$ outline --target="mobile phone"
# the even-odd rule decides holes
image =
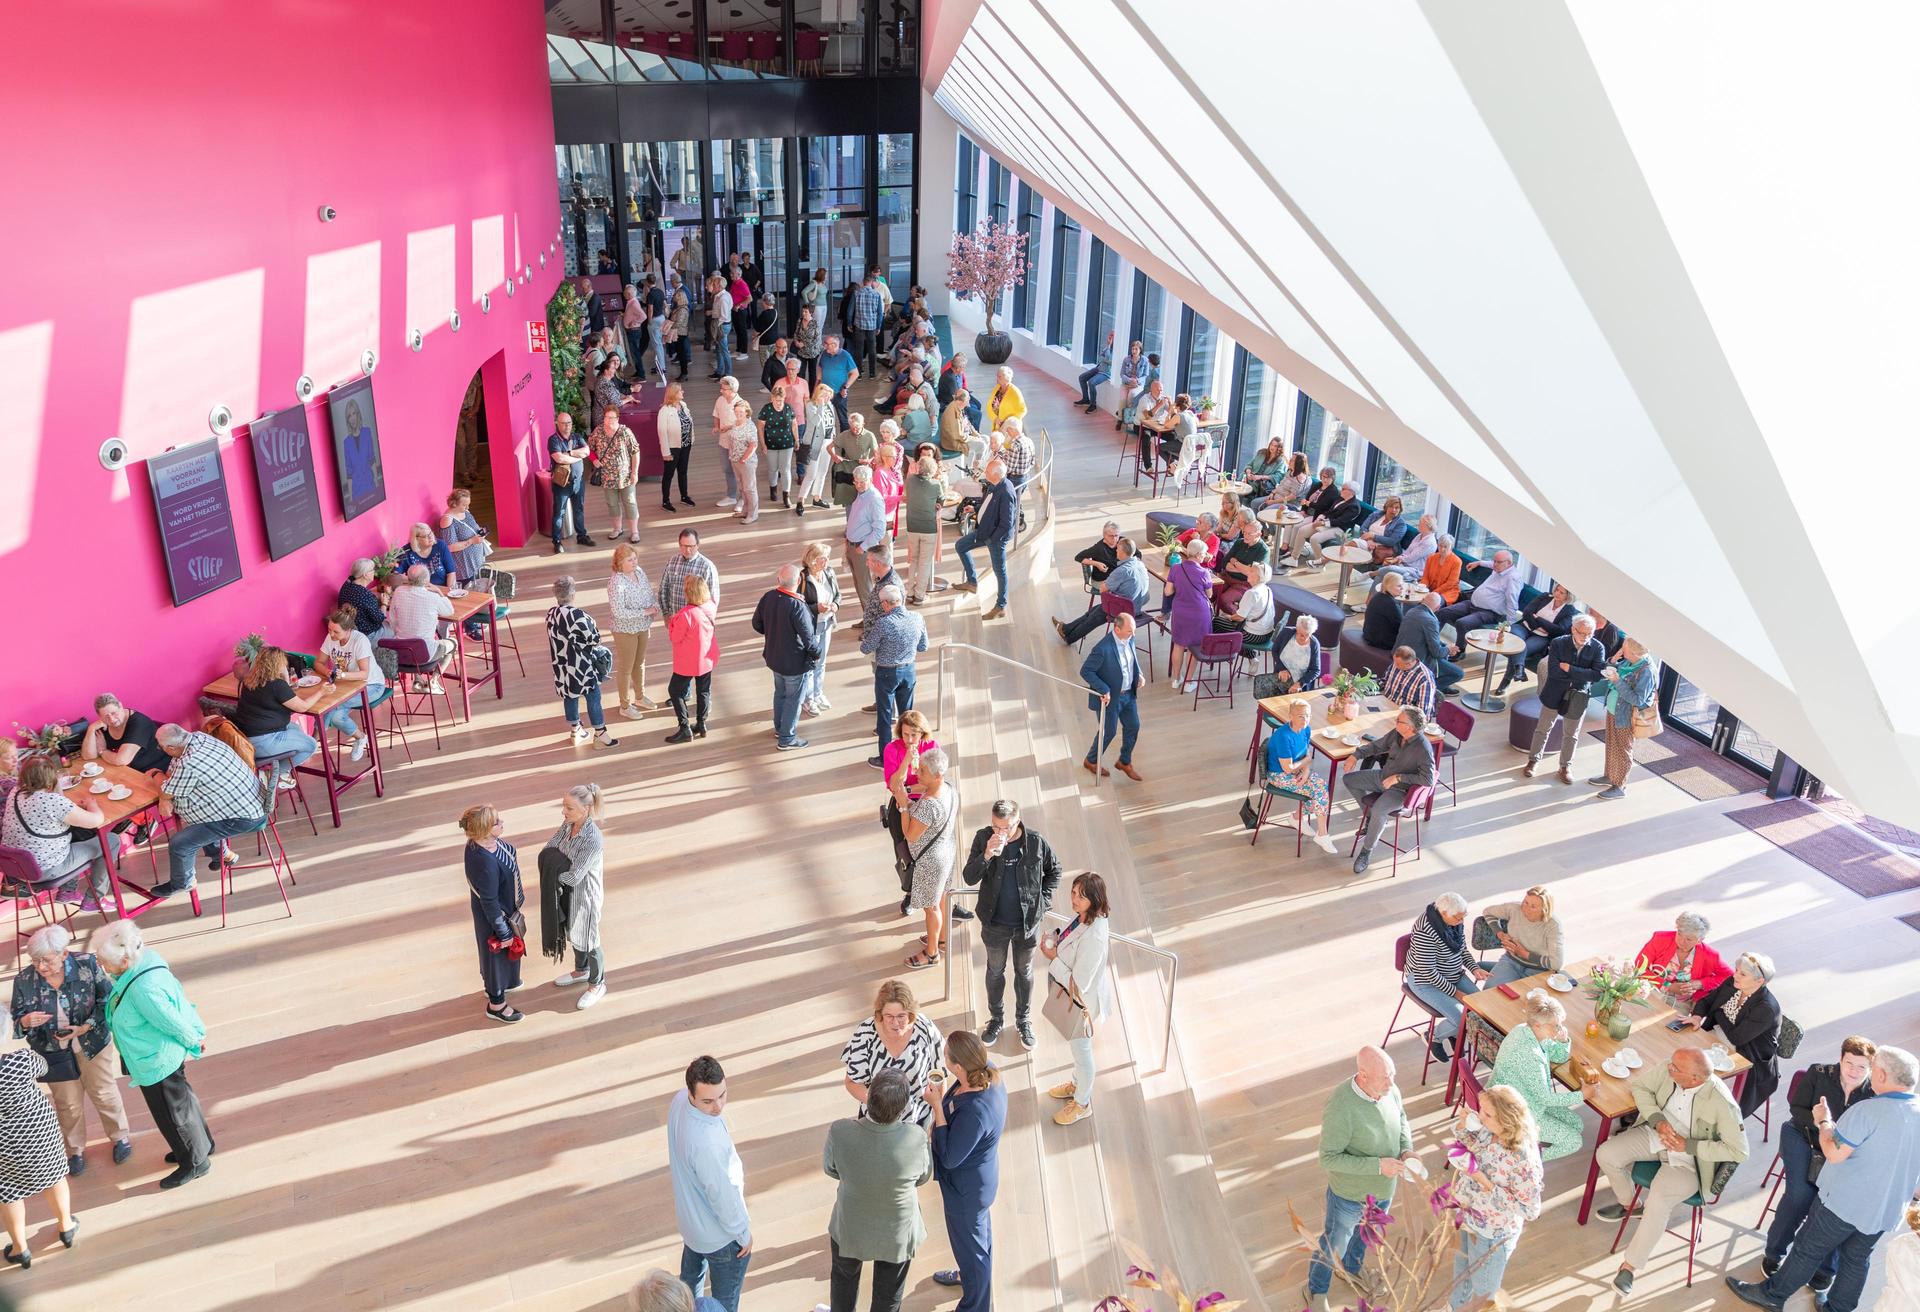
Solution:
[[[64,1041],[72,1037],[74,1033],[73,1028],[69,1027],[56,1030],[55,1035],[57,1039]]]
[[[1368,704],[1367,709],[1371,712],[1377,712],[1382,708],[1379,702],[1373,702]]]
[[[1666,1027],[1671,1031],[1680,1032],[1690,1028],[1684,1019],[1676,1019],[1669,1022]]]

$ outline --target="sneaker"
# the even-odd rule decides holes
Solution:
[[[592,736],[591,730],[585,724],[575,724],[570,731],[571,740],[577,745],[586,743]]]
[[[1328,835],[1314,835],[1313,840],[1314,844],[1327,854],[1332,855],[1338,855],[1336,846]]]
[[[824,695],[820,695],[815,698],[815,705],[820,710],[826,710],[831,709],[832,705],[828,698]]]
[[[133,1146],[130,1139],[121,1139],[114,1142],[112,1148],[112,1159],[116,1165],[124,1164],[131,1156],[133,1152]]]
[[[431,695],[439,695],[445,692],[444,687],[440,679],[436,677],[429,681],[427,691]]]
[[[1616,1201],[1603,1204],[1595,1209],[1595,1213],[1602,1221],[1617,1222],[1631,1215],[1638,1215],[1641,1209],[1638,1205],[1630,1212]]]
[[[291,792],[295,790],[297,782],[291,772],[280,776],[276,785],[279,791],[286,792]]]
[[[991,1017],[979,1036],[983,1044],[989,1047],[993,1046],[1001,1035],[1003,1030],[1003,1021],[998,1017]]]
[[[1016,1023],[1016,1031],[1021,1045],[1024,1050],[1030,1051],[1036,1046],[1037,1040],[1031,1022],[1026,1019],[1018,1019]]]
[[[1617,786],[1612,786],[1595,795],[1599,798],[1609,800],[1617,800],[1625,797],[1624,789]]]
[[[1817,1296],[1823,1296],[1832,1288],[1836,1277],[1834,1272],[1827,1270],[1822,1270],[1813,1274],[1807,1287]]]
[[[363,733],[355,736],[349,758],[350,762],[360,762],[366,755],[368,750],[369,734]]]
[[[1088,1118],[1093,1114],[1090,1104],[1082,1104],[1075,1100],[1069,1099],[1065,1104],[1053,1117],[1053,1121],[1056,1125],[1069,1126],[1080,1120]]]
[[[611,748],[617,746],[617,739],[613,738],[606,727],[602,726],[596,730],[593,736],[593,742],[596,747],[603,748]]]
[[[737,498],[731,497],[724,497],[715,502],[716,506],[723,508],[732,507],[738,504]]]
[[[810,701],[802,704],[800,713],[803,718],[817,718],[820,712],[816,704]]]
[[[643,695],[638,700],[638,706],[644,711],[653,711],[659,709],[658,703]]]
[[[602,983],[590,987],[580,996],[575,1005],[577,1010],[584,1010],[590,1008],[603,998],[606,992],[606,985]]]
[[[1061,1100],[1068,1100],[1073,1098],[1076,1090],[1073,1080],[1069,1080],[1052,1088],[1047,1091],[1050,1098]]]
[[[797,737],[785,743],[776,743],[776,751],[787,751],[801,749],[810,745],[807,739]]]
[[[585,983],[588,977],[587,972],[577,972],[569,971],[558,976],[554,981],[555,987],[566,988]]]
[[[621,707],[619,713],[626,718],[642,718],[646,712],[639,706],[635,704],[628,704]]]

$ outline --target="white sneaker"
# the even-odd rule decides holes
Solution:
[[[815,704],[811,702],[805,702],[801,708],[800,713],[803,718],[817,718],[820,713]]]
[[[368,749],[370,735],[365,732],[355,736],[353,740],[353,745],[349,758],[351,762],[360,762],[365,756]]]
[[[612,737],[607,729],[602,727],[592,735],[594,746],[602,748],[611,748],[617,746],[617,740]]]
[[[822,695],[816,698],[814,703],[817,709],[822,710],[832,709],[832,705],[828,698]]]
[[[629,704],[620,708],[620,713],[627,718],[641,718],[645,715],[645,711],[639,706],[634,704]]]
[[[567,972],[558,976],[554,981],[555,987],[566,988],[585,983],[588,978],[587,972]]]
[[[440,679],[436,678],[429,681],[427,692],[431,695],[438,695],[444,693],[444,688]]]
[[[289,792],[296,790],[297,782],[292,773],[288,773],[280,776],[276,785],[280,791]]]
[[[596,1004],[606,994],[606,986],[602,983],[588,988],[576,1002],[576,1009],[585,1010]]]
[[[571,730],[571,739],[576,744],[582,744],[590,740],[592,736],[591,730],[585,724],[576,724]]]
[[[758,521],[759,516],[757,512],[742,517],[743,524],[752,524]]]
[[[643,695],[638,699],[638,705],[642,711],[653,711],[659,709],[658,703]]]
[[[733,506],[737,504],[737,499],[733,497],[724,497],[715,502],[716,506],[724,508]]]
[[[1314,844],[1329,855],[1338,855],[1336,846],[1328,835],[1316,835],[1313,839]]]

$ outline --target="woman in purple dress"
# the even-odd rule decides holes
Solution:
[[[1166,589],[1170,602],[1170,628],[1172,643],[1169,656],[1170,669],[1179,670],[1183,652],[1196,648],[1202,639],[1212,631],[1212,613],[1209,597],[1216,577],[1198,560],[1183,559],[1169,567]],[[1179,686],[1178,691],[1190,693],[1193,689],[1191,682]]]

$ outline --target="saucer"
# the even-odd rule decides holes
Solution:
[[[1602,1071],[1616,1079],[1625,1079],[1629,1077],[1630,1069],[1618,1061],[1617,1057],[1607,1059],[1601,1063]]]
[[[108,794],[109,800],[121,801],[131,796],[132,789],[124,785],[114,785]]]
[[[87,762],[81,769],[81,777],[90,778],[96,777],[104,773],[104,768],[96,762]]]
[[[1571,978],[1561,973],[1554,973],[1548,977],[1547,982],[1548,986],[1555,991],[1564,993],[1573,991],[1575,984]]]
[[[1643,1058],[1631,1046],[1620,1050],[1615,1054],[1615,1058],[1631,1070],[1640,1068],[1644,1063]]]
[[[1363,744],[1364,740],[1360,735],[1354,734],[1349,734],[1341,737],[1341,742],[1345,745],[1352,747],[1357,747]]]
[[[96,795],[107,793],[113,786],[110,781],[103,778],[94,781],[89,788],[89,792]]]
[[[459,588],[449,590],[445,595],[451,599],[461,598],[468,595],[468,590]]]
[[[297,683],[297,687],[307,688],[315,686],[323,681],[317,674],[310,673],[301,677]]]

